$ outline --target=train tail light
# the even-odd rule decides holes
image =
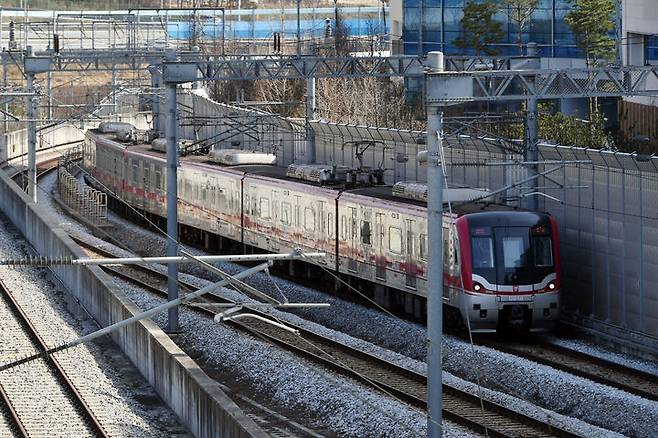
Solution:
[[[473,289],[475,292],[479,292],[484,290],[483,286],[480,284],[476,282],[473,285]]]

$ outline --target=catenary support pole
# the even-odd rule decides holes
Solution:
[[[437,438],[441,436],[442,430],[442,353],[441,349],[442,341],[443,256],[442,250],[443,196],[443,174],[440,159],[440,138],[442,127],[442,112],[440,107],[428,106],[428,131],[427,135],[428,155],[428,236],[429,240],[428,289],[427,309],[428,317],[428,437]]]
[[[2,53],[3,77],[3,89],[6,90],[8,83],[8,65],[7,60],[6,53]],[[8,130],[8,123],[9,119],[8,114],[9,108],[9,104],[7,100],[3,104],[3,114],[4,118],[3,127],[3,131],[6,133]]]
[[[301,15],[300,17],[301,11],[300,9],[301,5],[301,0],[297,0],[296,3],[297,27],[296,40],[296,53],[298,57],[301,56]]]
[[[539,160],[538,147],[538,122],[537,99],[530,97],[527,101],[526,126],[526,135],[524,153],[524,161],[534,163],[527,166],[531,175],[537,175],[539,166],[536,164]],[[530,186],[528,190],[529,194],[526,198],[526,208],[532,211],[537,211],[539,199],[537,193],[539,182],[539,178],[535,178],[530,181]]]
[[[427,105],[427,112],[428,124],[426,141],[428,150],[427,162],[428,200],[427,206],[428,218],[428,244],[429,248],[428,271],[427,315],[428,357],[428,390],[427,437],[432,438],[440,438],[442,434],[442,350],[443,258],[442,232],[443,216],[443,175],[440,150],[442,138],[442,121],[443,116],[442,107],[433,105]],[[440,71],[444,70],[443,52],[431,52],[428,56],[429,67]]]
[[[28,121],[27,129],[28,151],[28,194],[35,204],[37,201],[37,187],[36,156],[36,128],[37,106],[36,108],[37,98],[34,94],[27,97]],[[26,70],[27,82],[27,93],[34,93],[34,85],[35,73]],[[27,56],[32,56],[32,47],[27,47]]]
[[[312,77],[307,79],[306,111],[306,129],[307,151],[307,159],[309,164],[314,164],[316,161],[316,155],[315,134],[311,126],[310,122],[315,119],[315,95],[316,85],[315,78]]]
[[[166,146],[167,188],[167,256],[172,257],[178,254],[178,226],[177,203],[177,175],[178,153],[178,128],[176,83],[166,83],[166,112],[167,116],[166,137],[167,141]],[[168,264],[168,300],[172,301],[178,299],[178,266],[174,264]],[[174,333],[179,331],[178,306],[168,308],[168,331]]]
[[[160,96],[161,90],[161,73],[158,65],[150,65],[148,69],[151,76],[152,102],[153,126],[154,131],[156,132],[158,137],[163,137],[163,118],[161,112],[161,100]]]
[[[616,64],[620,66],[623,65],[623,56],[622,49],[624,36],[623,31],[623,7],[622,0],[616,0],[616,11],[615,36],[616,58]]]

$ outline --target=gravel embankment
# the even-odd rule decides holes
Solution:
[[[55,354],[74,384],[83,395],[103,426],[110,435],[119,437],[148,436],[160,437],[177,436],[190,436],[172,412],[114,344],[105,338],[97,342],[78,346]],[[47,344],[52,347],[77,338],[98,329],[95,323],[80,308],[57,279],[46,269],[1,266],[0,277],[39,332]],[[0,215],[0,257],[22,257],[28,255],[30,250],[18,231],[7,223],[6,217]],[[65,411],[45,407],[41,414],[44,430],[53,430],[55,418],[65,416]],[[25,382],[33,381],[40,370],[36,363],[21,366],[15,370],[27,375],[19,377]],[[13,358],[18,347],[3,341],[3,363]],[[71,430],[68,436],[75,436],[76,432]],[[45,401],[48,397],[45,393],[41,396]]]

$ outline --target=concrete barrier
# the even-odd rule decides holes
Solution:
[[[156,324],[149,320],[143,320],[114,333],[112,338],[176,414],[187,428],[197,437],[230,437],[267,436],[219,387],[217,383],[205,374]],[[41,256],[58,256],[85,257],[84,253],[61,228],[49,225],[56,222],[44,207],[33,204],[8,176],[0,171],[0,208]],[[129,318],[141,311],[114,285],[109,276],[98,267],[74,266],[52,267],[55,274],[77,299],[85,309],[102,327]]]

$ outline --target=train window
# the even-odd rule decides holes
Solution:
[[[145,189],[149,188],[150,186],[150,172],[148,168],[146,166],[144,169],[144,185]]]
[[[207,185],[202,183],[201,186],[201,200],[205,203],[207,199]]]
[[[540,267],[549,267],[553,266],[552,242],[550,236],[534,236],[533,239],[535,266]]]
[[[370,245],[371,243],[371,229],[370,222],[368,221],[362,221],[361,224],[361,239],[363,244],[367,244]]]
[[[156,189],[162,189],[162,177],[161,172],[156,170],[155,175],[155,185]]]
[[[290,225],[290,217],[291,207],[290,203],[286,202],[283,202],[281,206],[281,223],[285,225]]]
[[[264,197],[260,197],[260,218],[263,219],[270,219],[270,200]]]
[[[423,234],[420,234],[419,241],[419,258],[423,260],[427,260],[427,235]]]
[[[133,182],[137,184],[138,183],[139,173],[139,168],[137,163],[134,163],[132,166],[132,178]]]
[[[348,229],[348,224],[347,219],[345,215],[342,215],[341,218],[340,230],[341,240],[346,241],[349,234]]]
[[[524,237],[516,236],[506,236],[502,238],[504,265],[505,268],[515,268],[524,266],[523,260],[525,252]]]
[[[312,208],[306,207],[304,213],[304,229],[307,231],[311,232],[315,231],[315,213]]]
[[[327,220],[328,224],[327,228],[328,232],[328,236],[331,238],[335,238],[335,223],[334,214],[332,213],[328,213],[328,218]]]
[[[350,234],[352,242],[353,241],[355,241],[357,236],[357,215],[356,208],[350,208],[351,212]]]
[[[491,237],[472,237],[473,262],[474,268],[494,268],[494,262],[493,243]]]
[[[400,228],[389,226],[389,249],[392,253],[397,254],[402,254],[402,231]]]
[[[413,256],[414,252],[414,240],[413,225],[413,221],[409,220],[406,220],[407,229],[406,238],[406,243],[407,253],[409,256]]]

